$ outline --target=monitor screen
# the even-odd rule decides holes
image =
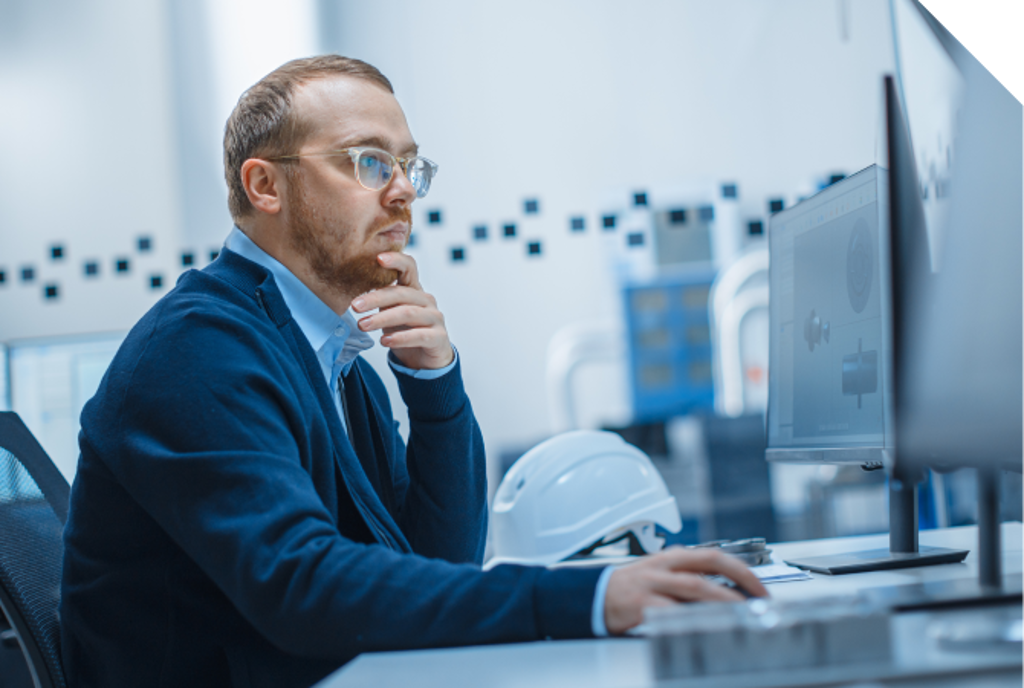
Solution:
[[[768,460],[823,463],[882,463],[884,452],[892,447],[891,353],[892,349],[887,187],[885,170],[872,166],[827,188],[799,204],[772,217],[768,235],[770,258]]]

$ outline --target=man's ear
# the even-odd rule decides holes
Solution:
[[[265,160],[257,158],[249,158],[243,164],[240,171],[242,183],[250,202],[257,210],[272,215],[280,212],[286,182],[280,168]]]

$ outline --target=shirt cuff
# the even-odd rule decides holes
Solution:
[[[452,362],[448,365],[439,369],[424,369],[414,370],[401,365],[397,362],[392,352],[388,353],[388,360],[390,367],[395,371],[407,375],[416,379],[430,380],[438,378],[451,371],[456,365],[458,361],[458,353],[456,348],[452,345],[454,357]]]
[[[603,570],[597,582],[592,609],[591,624],[593,635],[596,637],[607,637],[609,634],[604,620],[605,602],[605,598],[608,585],[610,578],[616,567],[609,566]]]

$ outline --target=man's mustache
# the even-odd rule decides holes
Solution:
[[[387,216],[374,224],[370,230],[370,234],[373,235],[382,230],[398,222],[406,223],[411,232],[412,224],[412,215],[410,206],[406,206],[401,208],[389,208],[387,212]]]

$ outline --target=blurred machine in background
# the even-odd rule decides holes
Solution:
[[[625,286],[624,301],[627,306],[627,320],[634,419],[639,422],[664,419],[676,415],[712,410],[714,406],[714,389],[712,373],[712,353],[708,303],[713,274],[705,269],[665,275],[647,283]]]

